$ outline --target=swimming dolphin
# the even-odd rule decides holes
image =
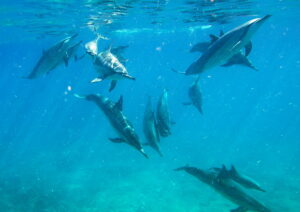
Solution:
[[[256,18],[249,21],[237,27],[221,36],[214,42],[208,48],[197,61],[193,62],[187,69],[185,72],[178,72],[187,75],[199,74],[204,71],[212,68],[216,66],[222,65],[228,62],[228,60],[238,53],[245,47],[245,56],[248,56],[252,48],[251,39],[254,34],[260,27],[271,15],[267,15],[262,18]],[[179,71],[173,70],[177,72]]]
[[[117,52],[118,54],[127,47],[125,46],[117,48],[112,49],[111,47],[106,50],[99,53],[98,52],[98,42],[100,38],[102,38],[99,34],[96,39],[89,42],[85,44],[86,51],[92,58],[94,67],[98,73],[100,75],[99,76],[91,81],[93,83],[100,82],[104,80],[104,79],[108,79],[112,80],[110,86],[109,91],[111,91],[115,88],[117,84],[117,80],[126,79],[135,80],[135,78],[129,75],[127,70],[123,64],[118,58],[118,57],[113,54],[112,51]],[[124,61],[125,63],[125,58]]]
[[[252,69],[258,71],[258,70],[251,62],[247,57],[247,56],[242,53],[242,49],[240,52],[232,56],[225,64],[221,65],[223,67],[228,67],[234,65],[241,65]],[[211,42],[201,42],[196,44],[191,48],[190,52],[200,52],[202,53],[206,51],[212,43],[219,39],[217,36],[211,34],[210,36],[211,38]],[[223,36],[224,35],[223,31],[221,31],[219,36]]]
[[[238,205],[238,208],[231,210],[231,212],[245,212],[249,211],[264,212],[272,212],[262,204],[252,197],[250,196],[233,184],[232,184],[230,180],[220,180],[215,172],[207,171],[199,169],[194,167],[193,167],[186,166],[175,169],[175,171],[180,171],[182,170],[195,177],[199,180],[215,189],[216,191],[234,203]]]
[[[188,91],[188,95],[190,99],[190,102],[186,102],[182,104],[185,105],[191,105],[195,106],[198,111],[202,114],[203,114],[202,107],[202,95],[201,93],[198,85],[199,77],[195,81],[190,87]]]
[[[214,169],[219,171],[218,176],[222,179],[230,179],[238,183],[244,187],[250,189],[254,189],[259,191],[266,192],[265,190],[261,188],[259,184],[249,177],[244,175],[242,175],[238,172],[237,171],[233,165],[232,165],[230,170],[227,170],[227,169],[223,164],[222,168],[216,168]]]
[[[148,100],[148,102],[145,109],[143,123],[143,130],[146,138],[148,142],[147,145],[148,145],[158,152],[161,157],[162,155],[162,154],[159,147],[158,142],[160,142],[159,132],[158,132],[156,120],[154,112],[152,109],[151,97],[149,97]]]
[[[26,77],[23,77],[29,79],[33,79],[38,77],[44,74],[48,74],[49,72],[53,70],[59,65],[65,63],[67,66],[69,58],[71,57],[67,54],[71,52],[69,48],[73,48],[77,45],[73,46],[72,47],[72,42],[74,39],[79,34],[75,34],[73,35],[68,37],[64,39],[48,49],[48,50],[44,51],[41,57],[31,73]],[[73,56],[73,52],[72,50],[72,54]]]
[[[170,135],[171,135],[171,131],[170,127],[171,123],[169,112],[168,103],[168,93],[166,89],[164,89],[162,94],[159,99],[157,106],[156,114],[157,122],[157,126],[159,133],[162,137],[166,137]]]
[[[137,150],[147,158],[148,158],[148,156],[145,152],[140,143],[139,138],[132,125],[123,113],[122,109],[123,107],[123,100],[122,95],[119,100],[119,101],[115,103],[110,100],[104,96],[91,94],[92,95],[82,96],[75,94],[75,97],[82,98],[92,102],[96,103],[98,107],[102,110],[112,126],[116,131],[120,137],[116,138],[109,138],[110,141],[116,143],[126,143],[133,147]]]

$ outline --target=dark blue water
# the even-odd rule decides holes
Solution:
[[[263,4],[253,1],[200,1],[199,5],[192,1],[97,1],[49,1],[42,3],[33,1],[15,2],[4,1],[0,5],[0,38],[0,100],[0,211],[6,212],[27,211],[41,212],[64,211],[143,212],[170,211],[174,212],[219,211],[229,211],[237,207],[205,185],[184,173],[173,172],[173,169],[187,164],[204,169],[217,166],[234,164],[239,170],[255,179],[267,192],[247,191],[273,211],[300,211],[300,63],[300,25],[299,4],[292,1],[270,1]],[[192,45],[198,42],[209,40],[209,34],[219,34],[220,29],[227,31],[255,17],[261,17],[267,14],[272,14],[271,18],[262,26],[252,39],[253,48],[249,58],[259,70],[258,72],[241,66],[216,67],[201,74],[199,84],[203,97],[203,116],[195,108],[181,105],[188,100],[187,90],[196,77],[179,75],[171,71],[171,67],[183,71],[201,55],[189,52]],[[101,34],[110,39],[99,41],[99,49],[103,50],[109,46],[130,45],[124,55],[128,60],[126,66],[130,74],[136,77],[136,81],[122,80],[113,92],[108,93],[109,81],[96,84],[88,83],[97,76],[88,56],[78,62],[70,61],[68,67],[60,66],[47,75],[31,80],[21,78],[30,73],[43,51],[71,33],[79,32],[79,39],[85,43],[95,38],[91,25],[91,20]],[[147,160],[129,145],[112,143],[107,139],[117,135],[96,104],[75,98],[73,94],[101,94],[116,102],[121,94],[124,99],[123,110],[144,143],[142,123],[147,97],[151,95],[155,104],[164,88],[168,89],[171,118],[175,123],[172,127],[172,135],[162,139],[160,145],[164,158],[148,147],[144,148],[151,158]],[[120,5],[127,6],[127,10],[122,10]],[[84,53],[83,45],[78,51]]]

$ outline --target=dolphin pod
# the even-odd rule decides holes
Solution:
[[[187,75],[196,75],[217,66],[222,66],[226,67],[238,64],[257,70],[247,58],[251,51],[252,47],[251,38],[260,27],[271,15],[266,15],[265,17],[253,19],[225,33],[221,32],[219,36],[210,34],[211,41],[199,43],[192,47],[191,52],[202,52],[201,57],[190,65],[185,72],[178,72]],[[244,212],[248,211],[267,212],[271,211],[262,204],[242,190],[236,184],[248,189],[254,189],[259,191],[266,192],[255,181],[248,177],[239,173],[233,165],[229,171],[224,165],[222,168],[212,168],[208,170],[202,170],[195,167],[184,166],[175,170],[178,171],[184,171],[210,186],[229,200],[238,205],[236,209],[231,210],[231,212]],[[99,82],[106,79],[111,80],[109,91],[114,89],[118,80],[125,79],[136,80],[128,72],[125,66],[127,60],[122,56],[122,52],[129,46],[123,46],[112,48],[110,47],[100,52],[98,49],[98,40],[104,38],[98,35],[97,38],[85,44],[85,49],[92,59],[92,63],[98,75],[98,76],[90,82]],[[113,138],[108,138],[111,142],[118,143],[125,143],[141,153],[144,157],[149,158],[144,150],[134,127],[123,113],[123,96],[117,102],[113,102],[108,98],[101,95],[89,94],[91,95],[81,96],[75,93],[75,97],[87,100],[95,103],[104,113],[112,127],[117,133],[119,137]],[[165,88],[157,103],[156,112],[153,111],[150,97],[145,108],[143,122],[143,129],[148,145],[154,149],[161,157],[162,155],[159,145],[160,141],[160,137],[166,137],[171,135],[171,122],[168,104],[168,92]],[[82,41],[75,43],[73,42],[77,34],[67,37],[45,51],[32,71],[26,78],[32,79],[48,73],[57,67],[62,64],[68,65],[70,58],[77,58],[76,53]],[[199,86],[199,82],[200,76],[188,89],[189,102],[184,103],[184,105],[193,105],[202,115],[202,96]]]
[[[197,178],[197,179],[213,188],[219,193],[229,200],[238,205],[236,209],[231,210],[231,212],[245,212],[249,211],[264,212],[272,212],[268,208],[246,193],[234,184],[233,184],[231,180],[227,178],[220,178],[218,173],[214,171],[199,169],[195,167],[186,166],[175,169],[175,171],[184,171],[193,176]]]

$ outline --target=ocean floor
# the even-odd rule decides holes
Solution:
[[[210,188],[191,176],[183,172],[176,172],[161,164],[155,170],[153,166],[141,170],[124,165],[107,167],[78,169],[76,172],[60,174],[48,173],[37,179],[35,173],[11,176],[6,178],[2,176],[0,190],[0,211],[7,212],[22,212],[26,211],[39,212],[65,212],[69,211],[76,212],[107,212],[159,212],[163,211],[182,212],[227,212],[237,207]],[[274,211],[296,212],[300,211],[300,183],[294,179],[290,178],[280,187],[269,188],[266,193],[249,192],[254,196]]]

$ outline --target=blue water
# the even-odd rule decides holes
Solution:
[[[228,211],[237,207],[203,183],[184,173],[174,172],[173,169],[187,164],[205,169],[217,166],[234,164],[239,170],[255,179],[267,192],[246,191],[273,211],[300,212],[300,47],[299,3],[294,1],[266,1],[262,3],[255,1],[199,1],[200,6],[190,1],[46,1],[33,1],[1,1],[0,6],[0,97],[0,211],[7,212],[31,211],[36,212],[64,211],[103,212],[146,212],[169,211],[173,212]],[[267,14],[272,14],[271,18],[262,26],[252,39],[253,48],[249,58],[259,70],[258,72],[241,66],[217,67],[202,73],[199,85],[203,96],[203,116],[195,108],[181,105],[188,99],[187,90],[196,77],[179,75],[171,71],[171,67],[183,71],[201,55],[189,52],[192,45],[209,39],[209,33],[218,34],[220,29],[227,31],[255,17],[261,17]],[[113,92],[108,93],[108,80],[94,85],[88,82],[97,76],[90,60],[86,57],[78,62],[70,61],[68,67],[60,66],[47,75],[31,80],[21,78],[30,73],[43,51],[71,33],[79,32],[79,39],[85,43],[95,38],[91,25],[91,19],[99,32],[110,39],[99,41],[99,48],[103,50],[108,46],[129,45],[124,55],[128,60],[126,66],[130,74],[136,77],[136,81],[122,80]],[[111,143],[108,138],[117,136],[104,115],[95,104],[75,98],[72,94],[102,94],[116,102],[121,94],[124,99],[123,112],[133,124],[142,142],[145,141],[142,126],[143,115],[148,95],[156,103],[164,88],[169,90],[169,108],[172,120],[177,123],[172,126],[172,135],[162,139],[160,145],[164,158],[148,147],[144,148],[151,158],[147,160],[129,145]],[[113,13],[120,10],[120,5],[127,5],[129,10],[121,14]],[[198,18],[192,20],[190,13],[181,11],[198,11]],[[83,45],[78,52],[84,52]]]

